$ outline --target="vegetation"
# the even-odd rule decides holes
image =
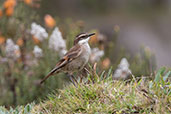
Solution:
[[[54,114],[59,113],[88,113],[92,114],[105,113],[113,114],[134,113],[171,113],[171,86],[170,77],[171,73],[170,69],[162,68],[155,72],[156,68],[156,64],[155,57],[148,47],[142,47],[139,54],[131,55],[125,51],[123,47],[118,46],[117,39],[120,29],[118,25],[114,25],[113,36],[108,37],[97,29],[93,29],[86,31],[84,22],[80,20],[75,22],[70,19],[59,20],[61,19],[48,14],[43,17],[45,18],[39,16],[35,9],[40,8],[39,0],[6,0],[4,1],[0,1],[0,91],[0,114],[18,114],[37,113],[42,114],[50,113]],[[88,70],[88,74],[84,74],[85,77],[83,81],[78,78],[79,83],[76,87],[71,84],[68,84],[68,77],[62,73],[49,79],[42,85],[39,84],[40,80],[54,67],[56,62],[60,59],[73,44],[74,37],[81,32],[96,32],[96,34],[90,41],[92,52],[89,63],[87,66]],[[114,80],[114,75],[119,67],[119,75],[124,75],[127,77],[129,74],[128,80]],[[91,3],[83,1],[88,7]],[[98,9],[103,7],[102,2],[101,6],[94,9]],[[126,65],[126,71],[130,71],[125,73],[125,63]]]
[[[18,106],[17,108],[8,110],[2,107],[0,109],[1,113],[9,114],[13,113],[14,114],[22,113],[24,114],[28,113],[45,114],[63,114],[74,113],[99,114],[103,113],[114,114],[137,113],[142,113],[149,114],[147,113],[156,114],[167,114],[171,113],[171,86],[170,79],[171,71],[167,71],[166,68],[160,68],[156,74],[154,79],[150,80],[148,77],[136,78],[133,77],[133,80],[128,81],[117,81],[112,79],[111,69],[105,74],[98,75],[95,71],[97,69],[91,69],[91,74],[94,74],[88,76],[88,80],[84,80],[84,82],[78,84],[77,87],[70,85],[59,91],[58,93],[54,92],[54,94],[48,95],[47,100],[43,101],[39,104],[33,104],[35,103],[28,104],[24,107],[25,106]]]
[[[59,75],[48,79],[43,86],[39,85],[40,80],[54,67],[56,63],[65,51],[70,48],[73,44],[74,37],[81,32],[85,32],[85,28],[84,22],[80,21],[73,22],[71,19],[66,19],[62,21],[57,17],[53,17],[48,14],[44,16],[44,19],[41,18],[36,11],[40,6],[39,2],[35,0],[22,0],[24,1],[16,0],[7,0],[3,1],[0,1],[0,69],[0,98],[0,105],[4,105],[6,107],[21,105],[34,101],[37,103],[40,99],[45,97],[55,89],[61,88],[67,84],[68,79],[66,75],[62,74],[57,74]],[[116,26],[114,26],[113,36],[110,38],[96,29],[91,30],[86,32],[96,32],[96,36],[94,36],[90,42],[92,49],[96,51],[95,56],[94,53],[90,59],[90,65],[97,61],[98,65],[97,71],[99,72],[105,69],[107,70],[111,66],[113,66],[113,70],[115,70],[120,61],[123,57],[127,58],[130,64],[130,68],[132,72],[135,76],[148,75],[154,72],[155,68],[155,59],[154,55],[150,52],[149,48],[143,47],[141,52],[135,56],[130,56],[122,47],[118,47],[116,42],[117,36],[119,33],[120,28],[117,24]],[[62,42],[53,41],[55,37]],[[57,43],[54,47],[53,42]],[[62,49],[64,51],[58,51]]]

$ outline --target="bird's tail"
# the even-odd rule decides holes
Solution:
[[[58,67],[56,68],[55,68],[48,73],[48,75],[43,78],[40,83],[41,85],[44,81],[45,83],[46,78],[47,79],[55,73],[55,74],[59,72],[59,67]]]

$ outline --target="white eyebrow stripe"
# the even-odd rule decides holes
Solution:
[[[79,37],[87,36],[85,35],[87,34],[83,34],[79,35]]]

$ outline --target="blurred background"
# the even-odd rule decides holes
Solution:
[[[141,76],[150,76],[155,73],[156,69],[162,66],[170,67],[171,63],[170,59],[171,55],[171,20],[171,0],[68,0],[0,0],[0,92],[0,105],[4,105],[7,107],[25,104],[33,101],[38,102],[42,99],[46,98],[47,95],[67,85],[69,81],[68,77],[62,73],[47,80],[43,86],[39,84],[40,80],[55,66],[55,64],[73,44],[74,37],[81,32],[96,32],[96,35],[89,41],[92,48],[92,53],[89,64],[98,63],[98,71],[108,70],[112,66],[114,75],[115,77],[115,71],[118,67],[118,64],[121,64],[126,61],[127,66],[134,75],[138,77]]]
[[[65,0],[50,0],[48,1],[44,0],[42,3],[42,9],[38,12],[43,16],[48,13],[49,13],[55,16],[57,15],[62,19],[70,18],[76,21],[81,20],[85,22],[86,29],[88,30],[92,28],[97,28],[101,31],[105,33],[106,35],[111,36],[113,28],[116,24],[120,26],[120,33],[118,37],[118,43],[129,51],[134,53],[138,51],[141,45],[147,46],[155,53],[157,61],[158,66],[170,66],[171,64],[170,57],[171,59],[171,31],[170,33],[171,27],[171,1],[169,0],[69,0],[71,1]]]

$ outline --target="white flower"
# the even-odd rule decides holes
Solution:
[[[107,37],[106,39],[106,36],[100,33],[99,33],[97,37],[98,41],[103,41],[101,42],[106,41]]]
[[[40,49],[37,45],[35,47],[34,45],[34,49],[33,52],[36,58],[42,57],[43,56],[43,52],[41,48]]]
[[[39,25],[34,22],[31,24],[31,31],[30,31],[33,36],[39,40],[42,41],[48,37],[48,33],[46,31],[43,27]]]
[[[15,44],[14,43],[12,40],[13,39],[7,39],[5,50],[6,54],[6,56],[10,58],[15,59],[19,58],[21,55],[19,46]]]
[[[126,58],[122,58],[120,64],[117,66],[121,69],[128,69],[129,68],[129,64]]]
[[[97,62],[98,62],[103,55],[104,55],[104,51],[103,50],[99,50],[99,48],[93,48],[91,52],[90,60],[92,63]]]
[[[125,79],[131,74],[131,70],[129,68],[129,64],[126,58],[122,58],[122,59],[119,65],[118,66],[118,67],[115,72],[113,76],[114,79]]]
[[[61,57],[67,52],[66,47],[66,42],[63,38],[61,33],[58,28],[59,27],[56,27],[53,32],[51,36],[50,35],[49,44],[49,48],[50,48],[58,52],[59,52],[60,57]]]

